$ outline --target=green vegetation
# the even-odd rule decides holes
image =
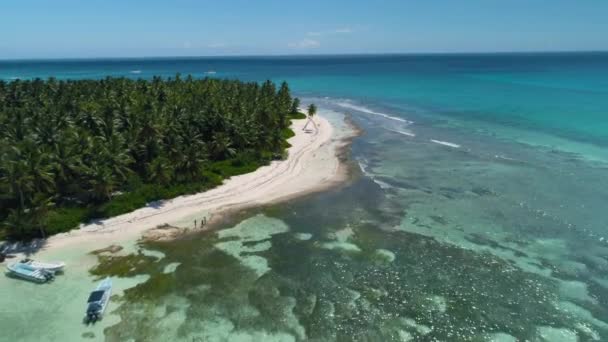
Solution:
[[[307,107],[308,116],[312,118],[316,114],[317,110],[317,108],[315,104],[310,104],[308,108]]]
[[[317,129],[318,129],[314,121],[313,122],[313,118],[317,111],[317,108],[315,104],[310,104],[308,108],[307,107],[307,112],[308,116],[304,115],[308,120],[305,125],[303,129],[306,130],[308,126],[309,123],[312,123],[316,130]]]
[[[98,264],[90,270],[90,274],[98,276],[100,280],[107,276],[118,277],[132,277],[141,274],[151,273],[153,271],[159,272],[158,265],[156,264],[157,258],[151,256],[147,256],[143,254],[131,254],[124,256],[102,255],[98,255]]]
[[[270,80],[262,84],[226,80],[182,78],[178,75],[171,79],[133,80],[122,78],[108,78],[101,80],[43,80],[0,82],[0,235],[19,239],[53,234],[75,228],[80,222],[126,213],[153,201],[205,190],[218,185],[227,177],[252,171],[274,159],[282,158],[288,145],[286,140],[294,134],[289,128],[290,119],[306,117],[298,112],[299,100],[292,98],[288,85],[284,82],[278,89]]]

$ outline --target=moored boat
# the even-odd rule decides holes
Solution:
[[[87,323],[93,323],[101,319],[105,311],[109,301],[111,293],[112,285],[111,278],[107,277],[101,282],[93,292],[91,292],[87,301],[87,305],[85,321]]]
[[[20,262],[23,264],[30,266],[34,268],[41,269],[52,272],[61,272],[65,266],[65,262],[41,262],[30,259],[25,259]]]
[[[35,268],[26,264],[22,263],[14,263],[9,265],[8,264],[9,275],[26,280],[38,283],[44,283],[49,281],[54,278],[54,273],[43,269]]]

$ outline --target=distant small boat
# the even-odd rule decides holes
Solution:
[[[112,282],[110,276],[104,279],[90,295],[87,301],[87,306],[85,322],[88,323],[93,323],[101,319],[105,311],[109,301],[111,293],[112,286]]]
[[[216,74],[217,72],[213,70],[208,70],[210,71],[205,72],[205,74],[212,75]]]
[[[65,264],[64,262],[47,262],[49,263],[40,262],[30,259],[25,259],[21,261],[21,263],[32,267],[38,269],[49,271],[54,273],[63,271]]]
[[[44,283],[49,281],[54,278],[54,272],[42,269],[36,268],[26,264],[18,262],[8,265],[9,275],[23,279],[38,283]]]

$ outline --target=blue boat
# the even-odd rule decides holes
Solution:
[[[34,267],[30,265],[23,263],[14,263],[7,266],[9,275],[12,276],[23,279],[38,283],[44,283],[50,281],[54,278],[54,272],[47,270],[39,268]]]
[[[112,283],[111,279],[112,278],[108,277],[104,279],[90,295],[87,301],[87,307],[85,321],[87,323],[93,323],[101,319],[106,309],[111,295]]]

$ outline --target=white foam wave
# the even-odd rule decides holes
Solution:
[[[359,159],[358,164],[363,174],[368,177],[382,189],[385,190],[393,187],[391,185],[385,182],[376,179],[376,177],[370,172],[368,172],[368,166],[365,161],[360,160]]]
[[[208,75],[213,75],[217,73],[216,71],[211,70],[204,73]]]
[[[413,122],[402,118],[396,117],[383,113],[374,111],[366,107],[355,105],[351,103],[347,102],[338,102],[335,104],[341,107],[350,109],[369,114],[380,116],[390,120],[398,121],[407,124],[412,124]]]
[[[503,155],[495,155],[495,158],[509,161],[518,161],[518,160],[513,158],[507,157]]]
[[[365,162],[359,161],[358,160],[358,164],[362,172],[367,176],[371,176],[367,171],[367,164],[363,163]]]
[[[377,184],[380,188],[384,190],[388,189],[393,188],[391,185],[385,182],[378,180],[373,177],[372,178],[373,182]]]
[[[389,129],[387,127],[387,130],[395,133],[411,137],[415,137],[416,135],[416,134],[409,132],[405,132],[405,131]]]
[[[140,70],[131,70],[130,73],[133,74],[141,74],[142,71]]]
[[[434,143],[446,146],[455,148],[459,148],[461,147],[460,145],[449,142],[438,140],[431,139],[430,141]]]

